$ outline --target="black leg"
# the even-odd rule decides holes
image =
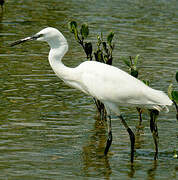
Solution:
[[[107,123],[108,121],[108,137],[105,149],[104,154],[104,155],[108,155],[107,154],[112,143],[112,135],[111,122],[111,117],[109,114],[108,118]]]
[[[119,118],[120,118],[122,123],[126,129],[129,134],[131,143],[131,163],[133,163],[134,159],[134,153],[135,149],[134,151],[135,139],[135,135],[134,134],[127,124],[123,117],[120,115]]]
[[[150,110],[150,129],[152,133],[153,138],[155,146],[155,152],[154,159],[155,161],[158,157],[158,137],[159,139],[158,134],[158,130],[157,126],[156,119],[159,114],[159,111],[155,110]]]

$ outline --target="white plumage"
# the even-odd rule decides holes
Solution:
[[[84,92],[85,93],[94,97],[103,102],[106,106],[109,105],[109,109],[114,113],[118,114],[119,110],[116,106],[118,107],[119,105],[130,106],[143,107],[151,109],[156,109],[160,111],[164,109],[168,110],[166,106],[172,105],[172,102],[164,92],[152,89],[146,85],[141,81],[133,77],[127,73],[113,66],[94,61],[86,61],[82,63],[78,66],[74,68],[70,68],[65,66],[62,62],[62,58],[68,50],[68,45],[66,40],[62,34],[58,30],[54,28],[49,27],[44,29],[35,35],[36,36],[40,35],[40,37],[36,39],[40,41],[47,41],[51,48],[49,55],[49,61],[52,68],[58,77],[62,79],[65,83]],[[116,107],[111,109],[109,103]],[[116,113],[116,109],[118,109]]]
[[[115,67],[94,61],[86,61],[75,68],[77,73],[78,72],[80,77],[80,81],[78,82],[82,87],[86,93],[91,95],[104,103],[112,103],[118,105],[142,107],[153,109],[161,110],[167,106],[172,104],[172,102],[164,92],[152,89],[146,85],[141,81],[133,77],[127,73]]]
[[[119,111],[119,106],[129,106],[142,107],[150,109],[155,109],[159,111],[164,110],[168,111],[167,105],[168,106],[172,105],[172,102],[164,92],[153,89],[144,84],[143,82],[133,77],[127,73],[115,67],[98,62],[94,61],[86,61],[82,63],[78,66],[74,68],[70,68],[64,65],[61,60],[65,54],[68,50],[68,44],[65,38],[58,30],[54,28],[49,27],[42,30],[38,33],[33,36],[22,39],[12,44],[12,46],[26,41],[33,40],[45,41],[49,44],[50,48],[49,57],[49,62],[52,68],[58,77],[62,79],[66,84],[80,90],[81,91],[96,98],[104,103],[108,115],[114,113],[120,117],[123,124],[127,130],[130,136],[131,142],[131,162],[133,162],[134,147],[135,137],[133,133],[124,120]],[[105,151],[105,155],[107,153],[112,141],[111,122],[110,122],[108,130],[109,137]],[[157,154],[157,144],[155,135],[153,132],[153,136],[155,140],[156,150],[156,156]],[[155,129],[151,130],[157,132],[157,128]],[[152,116],[152,121],[153,119],[153,113]]]

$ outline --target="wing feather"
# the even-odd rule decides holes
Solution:
[[[93,61],[87,61],[78,66],[78,69],[82,70],[81,71],[81,76],[83,87],[88,93],[89,94],[98,99],[102,101],[106,101],[115,103],[119,104],[132,105],[155,105],[163,105],[163,106],[172,104],[172,102],[165,93],[162,92],[151,88],[146,85],[141,81],[133,77],[124,71],[121,70],[113,66],[111,66]]]

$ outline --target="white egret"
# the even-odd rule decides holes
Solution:
[[[107,112],[108,118],[108,138],[104,154],[106,155],[109,149],[112,142],[111,117],[112,112],[120,118],[122,123],[128,132],[130,137],[131,145],[131,162],[133,162],[134,156],[134,151],[135,135],[129,127],[121,114],[119,110],[119,106],[131,106],[145,108],[149,109],[151,111],[151,115],[150,128],[152,132],[155,144],[156,151],[155,154],[155,160],[157,157],[158,149],[157,140],[158,136],[156,123],[155,118],[159,111],[164,110],[168,111],[167,105],[168,106],[172,105],[172,102],[165,93],[151,88],[144,84],[144,83],[118,68],[98,62],[94,61],[86,61],[82,63],[78,66],[74,68],[67,67],[62,63],[62,59],[65,54],[68,50],[68,45],[67,41],[63,35],[56,29],[51,27],[47,27],[39,32],[33,36],[22,39],[11,44],[13,46],[30,40],[45,41],[49,44],[50,48],[49,57],[48,55],[49,62],[52,68],[58,77],[63,80],[66,84],[79,90],[101,101],[105,106]]]

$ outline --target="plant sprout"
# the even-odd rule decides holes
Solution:
[[[93,56],[95,59],[95,61],[97,61],[111,65],[113,60],[113,58],[112,53],[114,48],[114,44],[112,42],[114,35],[113,31],[109,33],[107,37],[107,41],[104,41],[103,38],[103,34],[97,36],[97,49],[95,50],[93,50],[93,46],[91,42],[89,42],[86,40],[89,34],[89,28],[87,24],[86,23],[82,24],[80,30],[78,30],[78,27],[77,22],[73,21],[72,21],[68,23],[68,27],[71,33],[74,34],[75,39],[82,47],[86,55],[86,58],[90,60],[93,60]],[[98,100],[94,98],[94,101],[100,115],[101,120],[106,119],[106,111],[103,103],[102,103]]]

